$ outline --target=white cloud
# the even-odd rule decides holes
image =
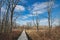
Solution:
[[[22,26],[23,25],[27,25],[28,22],[32,22],[32,20],[19,20],[15,22],[19,24]]]
[[[26,0],[20,0],[20,2],[25,3],[29,2]]]
[[[29,18],[26,16],[22,16],[22,20],[23,19]]]
[[[31,7],[29,9],[31,11],[31,14],[29,14],[21,17],[22,19],[25,19],[29,17],[36,16],[36,15],[32,15],[32,12],[33,14],[36,14],[36,13],[41,14],[47,11],[46,7],[47,8],[47,4],[48,2],[43,2],[43,3],[36,3],[32,5],[32,8]],[[45,25],[48,25],[48,19],[46,18],[40,20],[40,25],[44,25],[45,26]],[[27,22],[32,22],[32,20],[25,20],[23,21],[23,20],[20,20],[20,22],[17,22],[22,25],[26,25]],[[54,21],[53,25],[58,25],[58,23],[57,20]],[[23,10],[25,10],[25,8],[23,7]],[[20,8],[17,8],[18,10],[20,10]],[[56,5],[53,6],[55,8]],[[34,22],[36,23],[36,20]],[[52,4],[53,2],[51,2]],[[22,8],[21,8],[22,11]],[[32,9],[32,10],[31,10]]]
[[[1,14],[2,12],[1,16],[5,16],[3,15],[6,14],[7,10],[3,7],[1,7]]]
[[[47,26],[48,24],[48,19],[46,18],[40,20],[40,25]]]
[[[59,19],[55,19],[53,23],[53,25],[56,25],[54,26],[59,25],[59,21],[60,21]]]
[[[46,18],[40,20],[40,25],[48,26],[48,19]],[[51,24],[54,26],[59,25],[59,19],[55,19],[53,23]]]
[[[29,17],[36,16],[38,15],[30,14],[26,16],[28,16]]]
[[[36,16],[40,14],[47,12],[47,8],[48,2],[45,2],[41,3],[35,3],[30,7],[27,9],[30,10],[31,14],[30,14],[23,16],[23,19],[25,19],[29,17]],[[50,3],[55,5],[53,6],[55,9],[55,6],[58,6],[53,3],[55,2],[51,2]],[[36,14],[37,12],[37,15]],[[32,14],[33,14],[33,15],[32,16]]]
[[[6,9],[3,7],[1,7],[1,12],[6,12]]]
[[[22,16],[19,18],[26,19],[30,17],[36,16],[38,15],[29,14],[28,15]]]
[[[40,10],[38,11],[33,11],[34,16],[35,15],[37,14],[41,14],[47,11],[45,10]]]
[[[44,2],[40,3],[34,3],[31,8],[30,6],[28,10],[32,11],[30,12],[34,14],[38,13],[36,14],[41,14],[47,12],[48,4],[48,2]],[[49,2],[50,4],[48,5],[51,5],[53,9],[54,8],[57,6],[53,1]]]
[[[25,10],[24,6],[18,5],[16,5],[15,10],[18,11],[24,11]]]
[[[42,2],[44,3],[37,3],[33,4],[34,10],[39,10],[47,7],[47,2]]]
[[[15,10],[16,11],[24,11],[25,9],[25,7],[20,5],[16,5]],[[1,7],[1,12],[6,12],[7,10],[3,7]]]
[[[26,25],[26,22],[24,21],[20,20],[15,22],[19,24],[22,26],[22,25]]]
[[[55,8],[56,8],[60,6],[56,4],[56,5],[52,7]]]
[[[30,22],[31,22],[31,23],[33,26],[35,22],[36,25],[36,21],[35,19],[33,24],[33,20],[18,20],[17,23],[21,25],[25,25]],[[48,26],[48,19],[46,18],[42,18],[44,19],[40,19],[39,25],[44,26]],[[59,25],[59,19],[55,19],[52,25],[54,26]]]
[[[41,3],[36,3],[32,5],[33,9],[32,7],[32,11],[30,10],[33,14],[37,14],[35,13],[40,14],[41,14],[45,12],[46,12],[47,4],[49,2],[45,2]]]
[[[35,19],[33,24],[33,20],[20,20],[16,22],[21,25],[28,25],[26,24],[31,22],[31,23],[33,26],[35,22],[36,25],[36,21]],[[48,21],[45,17],[45,19],[41,19],[39,23],[40,25],[44,26],[48,25]]]
[[[26,19],[30,17],[36,16],[37,15],[28,14],[26,15],[21,16],[18,18]]]

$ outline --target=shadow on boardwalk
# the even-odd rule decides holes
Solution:
[[[28,40],[32,40],[32,38],[25,32],[28,38]]]

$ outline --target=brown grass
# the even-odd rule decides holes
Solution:
[[[39,30],[38,32],[35,30],[26,30],[27,33],[32,40],[60,40],[60,26],[59,28],[51,29],[51,30],[50,34],[48,30]]]
[[[22,31],[23,30],[12,29],[14,30],[10,33],[0,33],[0,40],[17,40],[20,35]]]

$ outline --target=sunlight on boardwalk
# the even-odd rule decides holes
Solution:
[[[22,36],[19,36],[18,40],[28,40],[27,36],[25,32],[25,31],[24,29],[21,35]]]

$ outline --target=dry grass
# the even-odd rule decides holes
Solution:
[[[26,30],[27,33],[32,40],[60,40],[60,28],[54,28],[56,29],[52,29],[50,33],[49,32],[48,30],[39,30],[38,32],[35,30]]]
[[[10,33],[0,33],[0,40],[17,40],[20,35],[22,31],[23,30],[12,29],[14,30]]]

